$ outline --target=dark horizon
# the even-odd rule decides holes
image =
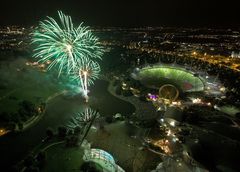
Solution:
[[[192,2],[191,0],[175,0],[163,1],[151,0],[140,2],[133,0],[130,2],[121,1],[117,0],[113,2],[108,0],[104,0],[100,2],[96,0],[82,2],[75,0],[63,0],[59,2],[56,0],[43,0],[34,2],[11,0],[3,3],[0,8],[0,25],[4,26],[9,25],[19,25],[24,26],[37,25],[40,20],[46,19],[46,16],[57,17],[57,10],[61,10],[66,14],[72,16],[74,23],[78,24],[78,23],[83,22],[87,25],[94,26],[132,27],[153,26],[202,27],[235,28],[240,26],[238,15],[238,6],[231,0],[223,2],[219,2],[215,0],[205,0]]]

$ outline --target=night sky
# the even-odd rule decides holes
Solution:
[[[226,27],[240,27],[239,9],[240,7],[232,0],[226,0],[222,2],[219,0],[146,0],[121,0],[123,1],[117,0],[1,0],[0,7],[0,25],[11,25],[18,24],[27,26],[38,23],[38,21],[44,19],[46,15],[53,16],[57,15],[57,10],[61,10],[67,14],[71,15],[76,23],[83,21],[85,24],[93,26],[123,26],[127,27],[138,26],[187,26]]]

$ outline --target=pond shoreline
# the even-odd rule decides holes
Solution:
[[[101,79],[108,82],[109,84],[107,89],[109,93],[115,97],[127,102],[131,104],[135,107],[135,110],[134,115],[140,120],[148,120],[156,118],[157,114],[156,115],[156,110],[152,104],[151,102],[144,102],[140,100],[139,99],[139,98],[132,96],[126,97],[122,95],[117,95],[115,92],[115,87],[113,85],[113,81],[105,77],[102,77]]]

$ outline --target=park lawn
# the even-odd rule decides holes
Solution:
[[[83,156],[83,149],[82,149],[79,147],[69,148],[65,147],[65,144],[59,144],[61,145],[56,145],[47,149],[46,152],[47,159],[46,160],[46,164],[42,171],[43,172],[63,172],[80,171],[80,167],[83,162],[82,158]]]

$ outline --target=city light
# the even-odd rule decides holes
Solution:
[[[198,104],[202,103],[202,100],[199,98],[196,98],[192,99],[192,101],[193,104]]]
[[[175,127],[175,122],[173,121],[172,120],[169,124],[173,127]]]

